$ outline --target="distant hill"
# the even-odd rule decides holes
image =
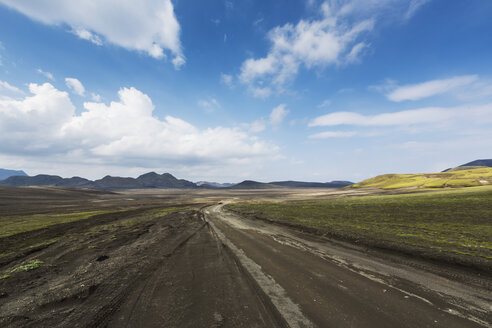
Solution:
[[[192,182],[182,179],[177,179],[172,175],[168,173],[163,173],[165,174],[160,175],[154,172],[150,172],[139,176],[136,180],[140,183],[142,183],[144,187],[149,188],[196,188],[196,184]]]
[[[230,183],[221,183],[205,181],[199,181],[195,183],[198,187],[207,188],[225,188],[234,186],[236,184]]]
[[[480,160],[475,160],[465,164],[461,165],[456,168],[449,168],[441,172],[446,172],[457,169],[457,168],[470,167],[492,167],[492,159],[478,159]]]
[[[390,174],[380,175],[373,178],[367,179],[347,187],[350,188],[376,188],[385,189],[408,188],[435,188],[458,187],[466,187],[486,185],[492,184],[492,168],[487,167],[473,168],[468,168],[464,167],[460,169],[436,173],[408,174]]]
[[[492,159],[478,159],[480,160],[475,160],[471,162],[461,165],[460,165],[461,167],[468,166],[479,166],[492,167]]]
[[[266,183],[264,183],[250,180],[246,180],[242,182],[235,185],[230,188],[235,189],[264,189],[277,188],[281,186],[278,186]]]
[[[268,184],[272,184],[278,186],[294,188],[341,188],[353,184],[353,182],[345,181],[335,181],[323,183],[319,182],[312,182],[290,181],[279,181],[277,182],[271,182]]]
[[[259,189],[282,188],[343,188],[354,183],[347,181],[334,181],[325,183],[317,182],[288,181],[280,181],[265,183],[249,180],[244,181],[230,188],[237,189]]]
[[[1,169],[0,167],[0,180],[3,180],[8,178],[12,176],[27,176],[27,175],[24,171],[20,170],[15,170]]]
[[[55,186],[73,188],[82,188],[108,190],[125,189],[161,188],[196,188],[197,186],[192,182],[181,179],[177,179],[169,173],[165,173],[161,175],[151,172],[135,178],[118,177],[106,176],[101,179],[93,181],[80,177],[64,178],[54,175],[37,175],[32,177],[28,176],[11,176],[4,180],[0,181],[0,186],[12,186],[16,187],[33,186]]]
[[[0,181],[0,185],[7,186],[55,186],[60,183],[64,180],[61,176],[49,175],[40,174],[32,177],[30,176],[12,176],[2,181]]]

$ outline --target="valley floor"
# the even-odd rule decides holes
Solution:
[[[308,327],[470,327],[491,326],[490,314],[492,278],[488,275],[457,267],[449,267],[369,249],[321,237],[264,221],[245,218],[224,210],[224,203],[241,200],[293,200],[362,195],[367,191],[301,190],[246,191],[193,191],[171,190],[110,193],[50,188],[0,188],[0,326],[5,327]]]

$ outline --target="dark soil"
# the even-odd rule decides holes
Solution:
[[[174,197],[134,196],[130,201],[128,196],[89,191],[69,190],[65,194],[58,189],[41,191],[35,188],[9,189],[17,194],[8,197],[0,194],[0,214],[57,213],[67,205],[74,210],[96,210],[102,207],[116,211],[73,222],[49,226],[45,228],[21,233],[0,239],[0,327],[198,327],[275,327],[280,325],[251,285],[250,281],[244,276],[234,259],[214,236],[199,211],[201,202],[191,205]],[[145,220],[145,213],[156,208],[164,209],[172,205],[173,213]],[[25,271],[17,269],[38,260],[39,266]],[[144,218],[132,223],[131,218]]]

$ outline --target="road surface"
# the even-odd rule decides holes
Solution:
[[[222,204],[204,208],[205,219],[218,237],[234,255],[268,300],[290,327],[465,327],[491,327],[492,298],[487,286],[478,287],[463,283],[458,279],[451,280],[404,263],[387,260],[351,246],[294,231],[288,228],[256,220],[250,220],[224,210]]]

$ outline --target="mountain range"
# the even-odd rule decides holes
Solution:
[[[22,171],[4,170],[15,173],[22,172],[18,175],[12,175],[1,181],[0,186],[24,187],[31,186],[51,186],[73,188],[82,188],[107,190],[130,189],[167,188],[178,188],[183,189],[187,188],[216,189],[220,188],[243,189],[291,188],[340,188],[352,184],[352,182],[344,181],[336,181],[325,183],[314,182],[284,181],[265,183],[248,180],[242,182],[238,184],[200,181],[196,183],[182,179],[178,179],[168,173],[159,174],[151,172],[141,175],[137,178],[105,176],[104,178],[94,181],[79,177],[65,178],[55,175],[50,175],[42,174],[34,176],[28,176]]]
[[[262,189],[285,188],[342,188],[353,184],[353,182],[347,181],[315,182],[291,181],[276,181],[267,183],[250,180],[246,180],[238,184],[201,181],[195,183],[182,179],[178,179],[168,173],[159,174],[152,172],[141,175],[137,178],[105,176],[104,178],[94,181],[79,177],[63,178],[59,176],[42,174],[34,176],[29,176],[23,171],[0,169],[0,186],[12,186],[16,187],[29,186],[52,186],[72,188],[82,188],[107,190],[130,189],[163,188],[178,188],[225,189]],[[468,168],[492,167],[492,159],[480,159],[459,166],[455,168],[448,169],[442,172],[461,170]],[[365,184],[361,182],[353,187]]]
[[[229,188],[234,189],[261,189],[284,188],[340,188],[348,186],[354,183],[353,182],[347,181],[335,181],[323,183],[319,182],[312,182],[290,181],[280,181],[265,183],[250,180],[246,180]]]
[[[159,174],[154,172],[150,172],[135,178],[106,176],[101,179],[93,181],[80,177],[64,178],[54,175],[46,175],[42,174],[34,176],[11,176],[0,182],[0,186],[53,186],[75,188],[100,189],[106,190],[127,189],[162,188],[197,188],[195,183],[185,180],[176,178],[169,173]]]

